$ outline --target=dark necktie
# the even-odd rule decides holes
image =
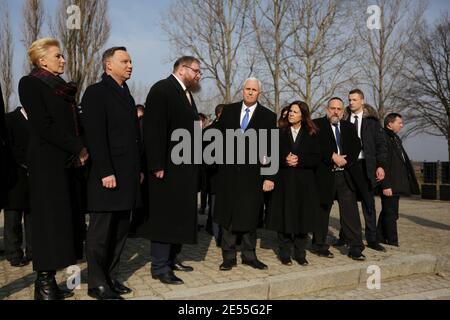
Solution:
[[[341,133],[339,128],[339,124],[333,124],[333,125],[335,128],[336,138],[336,142],[339,150],[337,151],[341,152],[342,150],[341,137]]]
[[[355,121],[354,124],[356,128],[358,135],[359,137],[359,118],[358,116],[354,116]]]

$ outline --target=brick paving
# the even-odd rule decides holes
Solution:
[[[150,242],[140,239],[129,239],[122,258],[120,280],[133,289],[133,293],[124,297],[128,299],[161,299],[164,294],[185,290],[230,283],[243,282],[309,270],[349,265],[355,263],[334,247],[330,250],[336,255],[335,259],[324,259],[308,253],[309,267],[295,265],[291,267],[282,266],[276,258],[276,236],[273,232],[260,231],[257,252],[259,259],[269,265],[269,271],[259,271],[240,264],[230,272],[221,272],[218,267],[221,262],[221,252],[210,235],[202,231],[199,234],[199,243],[195,246],[185,246],[181,256],[184,261],[195,268],[195,272],[179,274],[186,283],[181,286],[169,286],[152,279],[150,275]],[[303,297],[289,297],[285,299],[341,299],[347,297],[346,299],[384,299],[422,292],[450,289],[450,203],[410,200],[401,200],[401,217],[399,224],[400,248],[388,247],[388,253],[379,253],[369,249],[364,252],[370,262],[382,261],[390,257],[429,253],[440,257],[443,262],[440,275],[433,275],[394,280],[385,283],[379,292],[368,292],[367,288],[340,288],[331,292],[326,290]],[[31,265],[23,268],[12,268],[4,258],[0,256],[0,300],[27,300],[33,298],[33,283],[35,278]],[[82,271],[82,280],[81,289],[76,291],[75,300],[91,300],[87,295],[87,274],[85,261],[78,264]],[[336,205],[330,223],[331,236],[337,235],[339,223]],[[57,278],[60,283],[65,283],[68,276],[65,272],[59,272]],[[0,233],[2,235],[3,215],[0,215]],[[421,292],[416,289],[421,286],[425,287]],[[381,208],[378,200],[377,209]],[[201,216],[201,221],[206,217]]]

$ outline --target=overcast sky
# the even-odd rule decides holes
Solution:
[[[170,73],[173,62],[168,60],[170,56],[170,49],[167,40],[161,30],[160,25],[161,17],[172,1],[168,0],[110,0],[109,14],[112,27],[111,34],[107,47],[115,45],[127,46],[134,61],[134,69],[133,80],[146,86],[150,86],[161,78],[167,77]],[[418,136],[405,141],[405,146],[412,159],[416,161],[448,161],[447,143],[445,139],[426,136]],[[21,12],[24,0],[7,0],[11,11],[13,25],[14,47],[14,84],[15,94],[18,81],[22,75],[25,56],[25,49],[20,41],[21,35]],[[427,19],[432,22],[439,18],[442,12],[450,12],[450,0],[430,0],[430,6],[426,14]],[[54,16],[59,0],[43,0],[47,14]],[[15,95],[11,102],[15,105],[19,102]],[[376,0],[372,1],[376,5]]]

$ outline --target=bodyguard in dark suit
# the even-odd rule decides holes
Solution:
[[[250,150],[249,143],[245,143],[245,164],[237,164],[238,152],[235,147],[234,158],[234,164],[220,165],[217,180],[217,190],[215,210],[215,221],[223,228],[222,247],[223,262],[219,269],[223,271],[231,270],[237,263],[236,259],[238,238],[242,240],[241,249],[242,263],[257,269],[266,270],[267,266],[257,259],[256,252],[257,232],[260,210],[263,203],[264,192],[274,191],[274,176],[263,177],[261,171],[264,164],[259,151],[257,164],[250,164]],[[260,129],[266,129],[270,138],[270,130],[276,130],[277,120],[276,114],[258,103],[258,98],[261,92],[261,82],[254,78],[250,78],[244,84],[243,92],[244,100],[224,107],[222,115],[218,123],[219,128],[225,138],[227,129],[240,130],[246,133],[250,130],[254,130],[258,142],[255,142],[258,147],[260,143]],[[225,150],[225,159],[229,156]],[[228,144],[226,137],[224,145]],[[236,145],[232,141],[230,145]],[[267,141],[268,147],[271,142]],[[265,149],[270,152],[270,148]]]
[[[90,213],[89,227],[87,234],[86,253],[88,265],[88,280],[89,288],[88,293],[91,297],[102,300],[115,299],[121,299],[120,295],[131,293],[130,289],[117,281],[120,257],[125,244],[130,224],[131,213],[140,203],[140,148],[139,129],[134,100],[126,84],[132,73],[132,63],[129,55],[124,47],[114,47],[106,51],[103,55],[104,73],[100,82],[87,88],[82,100],[83,121],[88,147],[92,156],[87,187],[87,208]]]
[[[144,140],[149,178],[149,213],[147,226],[147,236],[151,241],[152,277],[159,280],[163,283],[176,285],[183,284],[183,280],[174,275],[174,271],[191,272],[194,268],[182,264],[177,257],[181,251],[183,244],[195,244],[197,240],[197,196],[199,180],[199,165],[194,163],[193,151],[189,160],[181,164],[175,164],[172,155],[172,151],[179,143],[172,140],[172,134],[178,129],[186,130],[193,139],[195,126],[201,132],[198,112],[192,94],[199,89],[199,83],[201,76],[200,64],[199,60],[193,57],[182,57],[175,62],[173,74],[166,79],[158,82],[151,89],[146,100],[146,114],[144,118]]]
[[[350,105],[346,112],[345,119],[353,124],[356,128],[362,143],[362,150],[358,157],[358,165],[362,170],[364,178],[363,180],[364,184],[361,189],[361,197],[365,223],[365,233],[368,247],[377,251],[386,251],[384,247],[378,243],[376,221],[376,212],[374,196],[374,191],[377,185],[384,179],[385,175],[384,169],[387,157],[387,151],[385,138],[376,111],[364,103],[364,93],[358,89],[354,89],[349,94],[349,99]]]
[[[327,238],[329,223],[329,216],[335,199],[339,203],[341,227],[350,247],[349,257],[355,260],[364,260],[361,224],[357,202],[357,190],[362,184],[362,174],[357,164],[358,155],[361,149],[361,144],[354,126],[348,122],[342,120],[344,112],[343,101],[339,98],[334,98],[329,101],[326,117],[314,120],[318,127],[321,151],[321,162],[317,170],[317,175],[322,212],[321,219],[322,230],[314,235],[313,243],[314,251],[320,256],[331,258],[335,257],[330,253]]]
[[[6,115],[5,119],[7,131],[8,144],[12,152],[12,161],[9,167],[10,174],[14,174],[13,184],[8,193],[8,200],[5,209],[4,238],[7,259],[13,267],[21,267],[28,264],[32,257],[31,232],[31,219],[29,199],[29,194],[28,167],[26,159],[26,151],[28,147],[30,131],[27,114],[23,108],[19,107],[14,111]],[[26,244],[25,255],[22,249],[23,230],[22,229],[22,219],[24,220]]]
[[[379,242],[394,246],[399,246],[397,226],[397,221],[399,218],[399,201],[401,196],[407,196],[420,194],[420,190],[413,167],[398,134],[404,126],[401,114],[393,113],[386,116],[384,129],[388,150],[388,155],[387,163],[385,168],[386,176],[381,185],[382,210],[378,222],[378,232]]]
[[[308,105],[300,101],[295,101],[289,107],[287,117],[289,126],[280,130],[280,160],[281,168],[279,172],[269,206],[267,224],[268,229],[278,232],[279,248],[279,258],[283,265],[292,265],[291,257],[302,266],[308,265],[306,258],[306,247],[308,240],[308,233],[319,231],[317,222],[320,215],[320,203],[315,174],[316,169],[320,162],[320,147],[317,127],[311,119]],[[294,246],[294,254],[290,253]]]

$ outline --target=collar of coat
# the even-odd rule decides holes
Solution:
[[[379,116],[375,108],[367,104],[365,104],[363,110],[363,119],[367,119],[371,118],[376,120],[379,121]],[[344,120],[350,120],[351,111],[349,106],[345,110],[344,116]]]

